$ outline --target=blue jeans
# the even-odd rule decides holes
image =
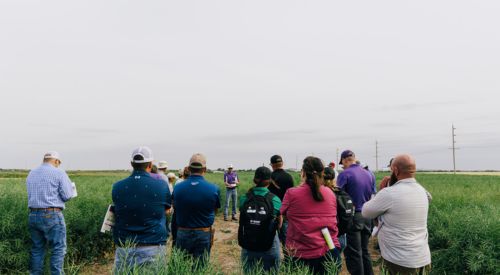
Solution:
[[[232,216],[235,216],[236,214],[237,193],[237,189],[235,188],[232,189],[226,188],[226,198],[224,210],[224,217],[227,218],[228,216],[229,204],[230,198],[232,201]]]
[[[66,228],[63,213],[50,210],[42,210],[40,211],[31,211],[29,214],[28,224],[32,242],[32,246],[30,258],[30,274],[43,274],[43,266],[45,254],[45,246],[47,245],[52,251],[50,262],[50,266],[51,274],[64,274],[63,265],[64,267],[64,257],[66,253]]]
[[[118,247],[115,252],[114,273],[117,274],[121,274],[126,273],[135,267],[145,266],[149,264],[153,263],[158,260],[163,261],[165,260],[166,252],[166,245],[159,245],[157,246],[148,246],[130,247],[126,248],[122,247]]]
[[[177,232],[177,236],[175,245],[176,247],[189,255],[191,255],[194,259],[199,261],[200,266],[204,266],[208,260],[210,256],[211,242],[211,232],[207,232],[199,230],[187,230],[179,228]]]
[[[269,271],[272,269],[279,270],[280,260],[280,243],[278,235],[276,233],[273,243],[272,247],[267,251],[261,252],[256,251],[252,251],[242,248],[241,255],[241,261],[243,264],[244,271],[249,273],[253,273],[252,270],[254,268],[260,263],[263,267],[264,271]]]

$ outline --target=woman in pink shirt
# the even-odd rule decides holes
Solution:
[[[289,255],[294,260],[304,264],[312,269],[315,274],[326,274],[325,263],[330,259],[336,262],[338,268],[340,269],[341,262],[340,257],[340,246],[337,236],[338,232],[336,214],[336,199],[332,190],[323,185],[324,166],[321,160],[311,156],[304,159],[301,175],[302,179],[302,183],[297,187],[288,189],[284,197],[280,211],[288,220],[288,229],[286,239],[286,247]],[[328,228],[334,244],[335,248],[330,250],[321,232],[322,228]]]

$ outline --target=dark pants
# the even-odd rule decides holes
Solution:
[[[288,221],[285,219],[284,219],[281,227],[278,232],[279,240],[280,240],[283,252],[286,256],[287,253],[286,248],[286,237],[288,225]]]
[[[198,264],[203,267],[208,261],[210,256],[211,242],[211,232],[207,232],[198,230],[186,230],[178,228],[176,242],[175,246],[194,258],[194,259],[199,261]]]
[[[416,268],[410,268],[401,266],[388,261],[382,258],[382,266],[385,271],[390,275],[422,275],[429,274],[429,273],[431,269],[431,265],[430,264],[422,267]]]
[[[356,212],[354,218],[353,229],[347,233],[347,246],[344,251],[344,256],[345,254],[347,268],[350,274],[355,275],[372,275],[373,273],[372,265],[370,255],[368,251],[368,245],[372,227],[371,224],[371,220],[363,218],[360,212]]]
[[[171,221],[170,225],[171,224],[172,242],[172,247],[176,247],[175,246],[177,235],[177,228],[176,217],[176,213],[174,210],[174,213],[172,215]]]
[[[342,263],[340,254],[339,250],[336,248],[326,253],[323,257],[312,259],[305,259],[297,258],[293,257],[292,260],[297,263],[302,264],[309,267],[314,274],[332,274],[328,272],[333,270],[328,270],[327,267],[330,263],[336,265],[335,272],[339,273]]]

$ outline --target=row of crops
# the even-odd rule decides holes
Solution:
[[[432,253],[432,274],[494,274],[500,270],[500,210],[500,177],[490,176],[421,174],[417,178],[432,194],[434,199],[431,204],[428,223],[429,231],[429,242]],[[112,183],[126,176],[125,172],[101,173],[73,173],[69,175],[78,185],[79,197],[67,203],[67,208],[64,212],[67,226],[68,240],[68,253],[66,259],[67,274],[76,273],[86,264],[106,261],[105,255],[113,252],[111,237],[99,232],[102,219],[108,205],[111,201],[111,187]],[[27,225],[27,196],[23,173],[0,173],[0,207],[1,211],[0,230],[0,273],[25,273],[28,268],[30,241]],[[252,173],[242,172],[239,176],[244,184],[240,187],[242,191],[247,189],[251,184]],[[207,174],[208,179],[222,185],[222,174]],[[383,173],[376,176],[381,179]],[[295,179],[298,180],[298,175],[294,174]]]

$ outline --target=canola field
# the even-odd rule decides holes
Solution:
[[[431,174],[419,173],[416,179],[434,196],[430,206],[428,223],[429,235],[429,243],[432,253],[432,274],[498,274],[500,266],[500,177],[492,175],[471,175]],[[78,274],[89,264],[109,264],[109,255],[113,253],[111,235],[99,233],[102,220],[108,206],[111,202],[111,187],[114,182],[127,176],[129,172],[114,172],[72,172],[68,173],[72,181],[76,182],[78,190],[78,197],[67,203],[64,212],[67,228],[67,237],[68,248],[65,267],[67,274]],[[25,182],[26,172],[12,172],[0,171],[0,269],[0,273],[7,274],[26,273],[28,269],[30,239],[27,227],[28,208]],[[253,172],[239,172],[242,183],[239,189],[239,196],[252,186]],[[208,173],[205,178],[221,186],[221,197],[224,198],[223,173]],[[217,266],[209,266],[210,273],[219,273]],[[287,270],[288,274],[300,274],[300,270]],[[299,174],[293,173],[296,185],[299,181]],[[377,173],[378,181],[388,173]],[[182,270],[171,270],[172,265],[169,272],[181,274]],[[176,264],[180,268],[186,268],[181,264]]]

